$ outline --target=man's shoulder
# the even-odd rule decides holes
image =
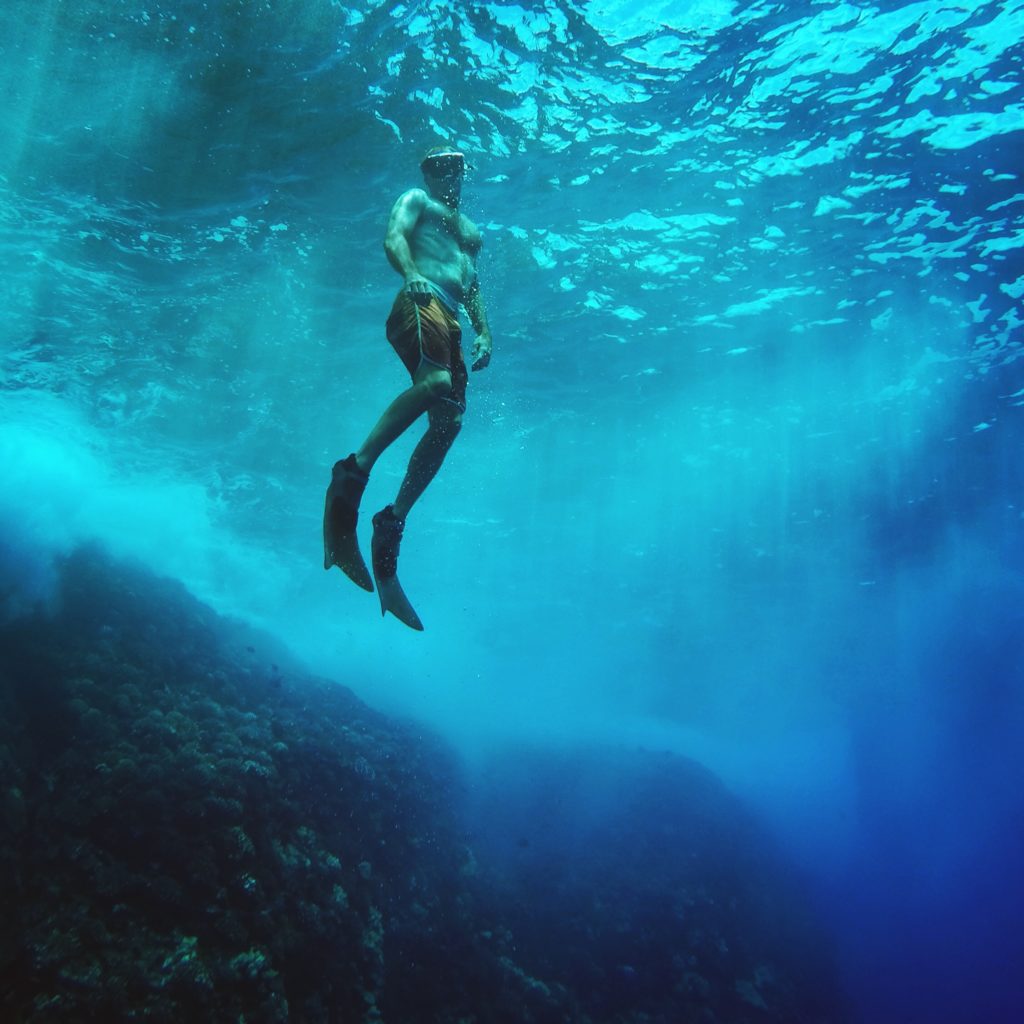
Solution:
[[[395,202],[395,206],[410,206],[422,208],[427,205],[429,201],[429,197],[426,191],[421,187],[411,187],[402,193]]]

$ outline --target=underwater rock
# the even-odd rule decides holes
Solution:
[[[488,888],[480,906],[515,935],[518,967],[534,977],[556,982],[574,994],[582,1020],[604,1021],[819,1022],[844,1020],[829,941],[809,910],[803,885],[740,802],[704,767],[673,754],[589,746],[557,751],[519,747],[492,754],[487,773],[470,786],[464,818],[474,822],[475,857],[488,866]]]
[[[518,756],[514,772],[496,762],[485,786],[462,778],[454,754],[419,730],[375,713],[340,684],[308,677],[273,641],[202,606],[179,585],[84,548],[63,561],[57,602],[0,628],[0,770],[0,1019],[23,1022],[152,1021],[302,1022],[666,1024],[677,1021],[840,1021],[828,963],[781,870],[719,784],[688,762],[637,753]],[[595,811],[595,791],[629,794]],[[481,809],[502,806],[500,819]]]

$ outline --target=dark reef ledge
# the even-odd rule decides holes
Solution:
[[[684,759],[640,752],[506,752],[469,776],[442,744],[369,709],[342,685],[306,677],[268,638],[218,617],[176,584],[87,548],[62,562],[55,606],[0,626],[0,1017],[4,1022],[386,1022],[390,1024],[567,1024],[743,1024],[842,1021],[826,943],[806,912],[799,888],[741,809],[711,775]]]

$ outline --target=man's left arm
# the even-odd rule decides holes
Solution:
[[[473,360],[471,369],[475,371],[483,369],[489,365],[492,349],[492,340],[482,296],[478,280],[474,281],[464,300],[463,304],[477,335],[473,350]]]

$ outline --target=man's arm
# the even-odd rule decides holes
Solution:
[[[473,350],[473,362],[471,367],[473,371],[484,369],[489,364],[492,350],[492,340],[482,296],[478,281],[474,280],[463,302],[464,307],[477,334]]]
[[[388,260],[396,271],[403,276],[408,291],[419,301],[418,296],[425,296],[428,300],[431,293],[428,283],[416,267],[409,240],[426,206],[427,198],[424,190],[415,188],[407,191],[395,202],[390,215],[384,241],[384,247]]]

